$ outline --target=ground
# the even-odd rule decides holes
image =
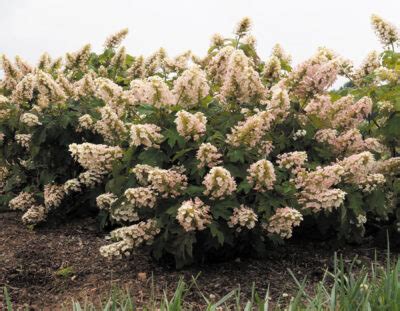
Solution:
[[[370,264],[376,253],[382,261],[386,253],[384,248],[376,250],[375,245],[368,243],[361,246],[347,246],[339,248],[328,242],[306,242],[294,240],[269,252],[268,258],[260,260],[238,258],[228,262],[193,267],[177,271],[154,262],[145,250],[139,250],[129,259],[109,261],[99,255],[99,247],[107,243],[103,234],[97,230],[95,220],[89,218],[75,221],[52,228],[48,227],[32,230],[21,224],[19,215],[13,212],[0,213],[0,288],[7,286],[13,301],[17,306],[28,306],[33,310],[45,308],[49,310],[57,310],[62,302],[69,303],[72,298],[83,300],[87,298],[95,300],[103,294],[107,294],[114,285],[129,289],[139,303],[148,299],[151,294],[150,278],[153,274],[156,296],[160,297],[164,289],[169,293],[173,292],[180,277],[190,281],[191,277],[201,272],[197,282],[201,291],[207,296],[214,295],[218,298],[240,285],[242,295],[249,297],[253,281],[259,293],[263,296],[269,285],[272,298],[277,299],[284,293],[294,293],[297,287],[287,269],[291,269],[300,280],[307,276],[312,289],[312,283],[320,280],[325,268],[332,268],[332,259],[335,251],[343,254],[348,261],[357,255],[360,263]],[[204,301],[197,291],[192,291],[187,298],[194,308],[200,309]],[[0,307],[3,298],[0,293]]]

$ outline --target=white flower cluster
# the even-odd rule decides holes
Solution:
[[[363,191],[369,193],[373,191],[380,186],[384,185],[386,181],[385,175],[377,173],[375,174],[369,174],[365,176],[360,180],[358,182],[357,186]]]
[[[293,140],[296,141],[305,136],[306,136],[307,132],[307,131],[303,129],[304,130],[299,130],[294,133],[293,136]]]
[[[130,131],[130,141],[131,145],[136,146],[144,145],[146,149],[151,147],[155,148],[159,148],[159,146],[163,139],[163,136],[160,134],[161,128],[156,125],[152,124],[136,124],[131,126]]]
[[[101,119],[97,121],[94,125],[94,130],[98,133],[104,138],[107,143],[114,143],[124,138],[127,132],[127,129],[123,121],[119,117],[115,110],[108,106],[104,106],[99,109],[101,115]]]
[[[235,98],[240,103],[249,103],[255,100],[261,100],[265,98],[266,93],[266,89],[262,83],[258,73],[252,66],[249,59],[242,50],[236,48],[230,55],[227,64],[226,72],[223,78],[223,84],[221,88],[221,94],[224,99]]]
[[[48,211],[43,205],[34,205],[27,210],[22,217],[22,222],[26,225],[35,225],[45,220],[47,215]]]
[[[286,239],[292,237],[293,227],[299,226],[303,218],[302,214],[298,211],[292,208],[285,207],[283,208],[278,208],[275,213],[272,217],[270,217],[268,225],[266,227],[267,231],[270,233],[279,235],[281,238]]]
[[[203,202],[197,197],[193,200],[184,201],[178,209],[176,218],[180,224],[186,232],[198,230],[199,231],[206,229],[206,226],[211,223],[212,218],[210,214],[210,207]]]
[[[32,136],[31,134],[16,134],[15,137],[16,142],[22,147],[26,149],[29,149]]]
[[[399,30],[391,23],[383,19],[377,15],[373,14],[371,17],[371,24],[380,40],[383,45],[386,46],[390,45],[398,41],[400,38]]]
[[[106,210],[110,211],[112,206],[117,200],[117,196],[112,193],[108,192],[100,195],[96,197],[96,205],[97,205],[99,209]]]
[[[234,208],[233,213],[228,222],[228,226],[232,228],[237,227],[235,231],[240,232],[243,228],[252,229],[254,228],[258,220],[258,217],[256,213],[250,208],[244,205],[242,205],[238,208]]]
[[[10,173],[10,171],[4,166],[0,166],[0,194],[3,194],[7,179]]]
[[[9,205],[10,209],[15,210],[19,210],[24,211],[28,209],[33,206],[36,202],[32,194],[27,192],[20,192],[18,195],[9,201]]]
[[[343,190],[332,188],[335,185],[342,181],[342,178],[346,171],[340,164],[333,164],[333,165],[322,167],[317,167],[317,169],[313,171],[300,170],[297,174],[295,180],[295,187],[301,191],[297,194],[298,198],[298,202],[302,205],[304,209],[309,209],[313,212],[318,212],[322,210],[332,211],[332,209],[337,208],[343,204],[346,194]]]
[[[116,48],[128,34],[128,30],[129,29],[125,28],[108,37],[105,42],[104,45],[106,48]]]
[[[131,171],[134,175],[135,173],[136,178],[140,184],[145,186],[149,184],[149,173],[155,168],[151,166],[146,164],[137,164]]]
[[[39,119],[37,115],[30,113],[25,113],[21,115],[20,119],[21,123],[22,123],[28,126],[28,127],[32,127],[37,125],[41,125],[43,123],[39,122]]]
[[[152,208],[155,206],[156,200],[156,194],[151,188],[147,187],[139,187],[135,188],[128,188],[124,193],[124,195],[127,199],[129,203],[136,207],[147,207]]]
[[[88,170],[86,171],[81,173],[78,177],[78,181],[80,185],[83,185],[89,188],[92,188],[99,184],[103,180],[105,172],[104,171]]]
[[[84,168],[91,171],[100,173],[101,174],[109,172],[112,168],[112,165],[115,160],[122,158],[123,154],[122,149],[117,146],[110,146],[99,144],[86,143],[80,144],[74,144],[69,144],[69,150],[73,158]]]
[[[145,103],[151,104],[157,108],[168,108],[175,105],[176,100],[174,96],[166,83],[158,76],[150,77],[145,85],[146,89],[145,97],[146,99]]]
[[[285,120],[287,116],[289,113],[290,106],[290,102],[289,95],[286,89],[282,88],[279,84],[271,88],[272,95],[271,99],[268,103],[268,109],[270,109],[273,115],[276,122]]]
[[[248,182],[253,186],[256,191],[265,192],[265,191],[273,189],[273,186],[276,180],[276,177],[273,165],[271,162],[265,159],[262,159],[250,165],[249,169],[247,170],[249,174],[247,177]]]
[[[199,104],[200,101],[209,94],[210,88],[207,81],[206,73],[198,66],[194,66],[184,71],[175,81],[173,91],[177,99],[177,103],[181,105],[186,108],[192,108]]]
[[[291,171],[293,174],[297,174],[308,160],[308,157],[306,152],[302,151],[296,151],[294,152],[284,153],[277,156],[278,160],[277,161],[277,165],[278,163],[279,167],[284,168]]]
[[[148,244],[152,243],[154,238],[160,231],[157,224],[156,220],[150,219],[150,220],[129,226],[120,228],[115,230],[111,232],[111,237],[116,240],[120,241],[109,245],[101,246],[100,251],[101,255],[107,258],[113,258],[111,257],[121,258],[123,255],[128,256],[133,249],[139,246],[144,243]]]
[[[206,166],[210,168],[211,168],[218,165],[222,162],[221,157],[222,159],[222,154],[218,152],[218,150],[215,146],[210,143],[202,143],[199,147],[199,148],[196,154],[196,158],[201,162],[198,164],[198,168],[202,168]]]
[[[63,187],[66,194],[70,194],[74,192],[81,192],[82,190],[81,185],[78,179],[74,178],[69,180],[68,180],[64,183]]]
[[[184,110],[180,110],[176,115],[177,116],[174,122],[176,123],[178,133],[182,136],[187,140],[192,139],[196,141],[205,134],[206,130],[206,126],[207,120],[203,113],[199,112],[192,114]]]
[[[165,169],[155,168],[150,170],[148,176],[148,181],[151,185],[151,188],[156,191],[164,197],[176,197],[182,194],[182,192],[186,190],[187,186],[187,177],[184,175],[172,169],[167,170]]]
[[[228,144],[236,147],[243,146],[249,149],[252,149],[259,146],[262,141],[265,134],[270,128],[272,122],[275,117],[268,111],[261,111],[252,116],[248,117],[243,121],[239,122],[236,126],[231,129],[231,134],[227,134],[227,140]]]
[[[222,199],[227,196],[231,195],[237,188],[236,183],[234,179],[231,175],[229,171],[222,167],[217,166],[212,168],[211,168],[210,172],[204,177],[203,184],[206,188],[204,192],[205,195],[211,195],[212,199]]]
[[[46,184],[44,187],[44,203],[47,210],[57,207],[60,205],[65,195],[64,186],[62,185],[50,184]]]
[[[77,129],[76,127],[77,132],[81,132],[84,130],[93,130],[94,126],[94,121],[90,115],[88,114],[84,114],[84,115],[78,118],[78,124]]]

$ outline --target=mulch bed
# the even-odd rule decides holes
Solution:
[[[198,287],[206,296],[215,295],[217,299],[240,285],[242,296],[249,297],[254,282],[259,293],[263,296],[268,288],[273,299],[278,299],[284,293],[295,293],[297,288],[288,270],[291,269],[298,279],[308,278],[312,289],[312,283],[320,280],[325,270],[332,267],[333,255],[335,251],[342,253],[346,260],[350,260],[357,256],[361,263],[369,265],[377,253],[379,260],[384,260],[386,251],[384,247],[377,250],[372,241],[361,246],[345,246],[339,247],[327,242],[293,240],[284,245],[271,250],[267,258],[260,260],[238,258],[232,261],[192,267],[178,271],[154,262],[145,250],[139,250],[129,259],[109,261],[99,255],[99,247],[107,243],[104,238],[104,234],[98,231],[94,220],[90,218],[75,221],[52,228],[48,227],[31,230],[21,224],[19,215],[13,212],[0,213],[0,288],[6,286],[16,307],[26,307],[30,310],[59,310],[61,303],[69,304],[72,298],[83,301],[87,298],[93,300],[99,299],[100,295],[107,295],[114,286],[128,288],[139,304],[149,300],[151,293],[151,276],[153,276],[156,297],[161,298],[163,290],[172,295],[181,276],[188,281],[201,272],[197,280]],[[205,301],[194,289],[186,298],[194,309],[201,309]],[[0,297],[0,310],[4,298],[1,290]]]

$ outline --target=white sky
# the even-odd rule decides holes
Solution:
[[[110,34],[125,27],[129,27],[130,33],[124,43],[131,55],[150,54],[161,46],[172,56],[189,49],[201,56],[206,53],[211,35],[216,32],[226,35],[231,35],[235,25],[243,16],[250,16],[254,22],[253,34],[257,37],[259,55],[264,59],[268,56],[273,45],[279,43],[292,54],[295,64],[313,54],[317,47],[324,46],[331,48],[342,55],[359,63],[370,50],[381,48],[370,26],[370,14],[376,13],[400,26],[400,0],[247,0],[138,0],[0,0],[0,52],[12,57],[18,54],[30,62],[35,62],[43,51],[47,51],[54,57],[63,55],[67,52],[76,50],[86,43],[91,43],[95,51],[100,51],[105,38]]]

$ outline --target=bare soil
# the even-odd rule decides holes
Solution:
[[[377,250],[375,242],[364,243],[362,247],[349,245],[340,247],[329,242],[306,242],[296,239],[271,250],[267,258],[260,260],[238,258],[232,261],[192,267],[178,271],[153,261],[146,250],[139,250],[129,259],[109,261],[99,255],[98,248],[108,242],[104,239],[105,234],[98,231],[95,220],[90,218],[79,220],[53,227],[47,227],[31,230],[21,224],[19,215],[13,212],[0,213],[0,289],[6,286],[16,307],[31,310],[60,310],[62,302],[67,306],[73,298],[82,301],[86,299],[99,300],[102,295],[108,295],[115,286],[129,289],[138,304],[148,301],[151,295],[151,276],[153,276],[155,295],[160,298],[164,290],[171,295],[174,291],[178,280],[182,277],[188,281],[200,273],[197,280],[199,288],[205,296],[214,295],[217,299],[240,285],[242,296],[249,297],[254,282],[258,292],[263,296],[269,285],[272,298],[277,300],[284,293],[295,293],[297,288],[288,270],[291,269],[298,279],[308,278],[311,289],[314,282],[318,282],[327,268],[332,268],[333,255],[336,250],[350,261],[357,255],[360,264],[369,264],[377,254],[379,260],[384,260],[386,251],[383,247]],[[205,302],[196,289],[187,296],[188,302],[196,309],[201,310]],[[0,309],[5,300],[1,289],[0,294]]]

